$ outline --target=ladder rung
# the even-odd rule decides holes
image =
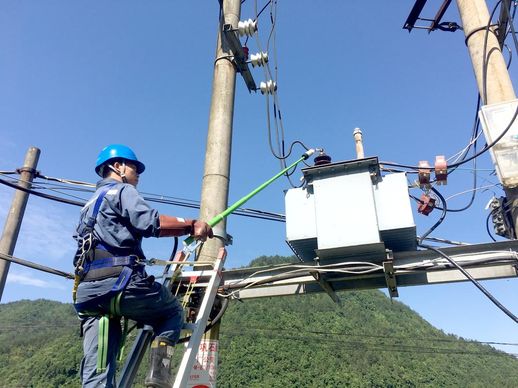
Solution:
[[[185,330],[193,331],[197,328],[197,324],[195,323],[187,323],[187,322],[183,324],[182,329]]]

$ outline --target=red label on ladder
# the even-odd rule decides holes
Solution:
[[[216,375],[218,359],[218,350],[219,344],[217,340],[202,340],[199,346],[197,356],[189,377],[187,387],[192,388],[208,388],[215,387],[217,375]]]

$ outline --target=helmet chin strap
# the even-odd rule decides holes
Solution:
[[[122,171],[117,170],[116,168],[111,165],[108,165],[109,168],[118,175],[119,175],[124,183],[127,183],[127,179],[125,175],[126,165],[124,161],[122,163]]]

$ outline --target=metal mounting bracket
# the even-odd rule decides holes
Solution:
[[[383,262],[383,268],[386,282],[390,297],[393,298],[399,296],[397,288],[395,272],[394,267],[394,261],[393,252],[387,249],[387,260]]]
[[[233,61],[236,66],[237,70],[242,76],[245,82],[249,92],[256,91],[257,87],[248,66],[247,59],[247,55],[244,51],[240,41],[236,34],[235,30],[231,24],[225,24],[222,31],[223,35],[231,50],[234,56],[234,60]]]
[[[341,301],[330,283],[326,280],[324,278],[321,273],[314,271],[316,272],[311,272],[311,275],[317,280],[321,287],[331,298],[335,303],[339,304],[342,302]],[[314,259],[315,263],[315,267],[320,265],[320,261],[319,257],[315,257]]]

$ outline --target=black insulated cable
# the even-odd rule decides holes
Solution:
[[[32,189],[29,189],[7,181],[0,178],[0,183],[15,189],[23,191],[43,198],[50,199],[55,201],[72,205],[82,207],[85,205],[85,202],[82,202],[71,200],[66,199],[51,195],[38,192]]]
[[[204,333],[205,333],[211,329],[215,324],[219,322],[221,318],[227,309],[229,304],[229,300],[228,298],[224,298],[218,297],[221,301],[221,306],[217,314],[205,328]],[[188,337],[179,338],[178,343],[184,343],[190,341],[191,337],[192,336],[186,336]]]
[[[496,240],[493,236],[490,230],[489,223],[490,219],[493,215],[496,209],[495,209],[491,211],[486,218],[486,230],[489,236],[493,241],[494,242],[496,242]]]
[[[418,242],[419,244],[431,233],[442,223],[446,215],[447,211],[447,205],[445,200],[441,193],[439,191],[432,187],[431,189],[439,198],[442,204],[442,213],[438,221],[426,232],[421,236],[419,237]]]
[[[518,323],[518,318],[510,311],[504,306],[486,289],[475,279],[463,268],[455,261],[449,256],[444,253],[440,250],[431,246],[420,244],[418,245],[426,249],[431,250],[437,253],[447,260],[449,263],[455,267],[465,276],[501,310],[515,322]]]

